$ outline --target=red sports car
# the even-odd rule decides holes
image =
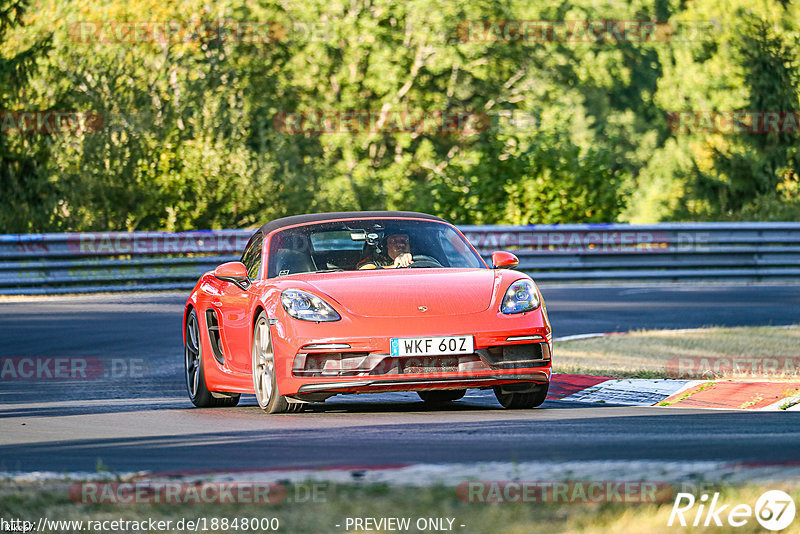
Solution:
[[[416,391],[425,403],[438,404],[460,399],[468,388],[492,388],[504,408],[532,408],[545,402],[551,373],[552,336],[540,290],[529,276],[514,270],[519,260],[508,252],[494,252],[490,268],[456,227],[437,217],[415,212],[350,212],[292,216],[268,222],[252,235],[239,262],[228,262],[201,276],[187,301],[184,318],[185,374],[190,399],[197,407],[236,406],[241,393],[255,394],[260,407],[269,413],[300,411],[307,402],[322,402],[333,395],[395,391]]]

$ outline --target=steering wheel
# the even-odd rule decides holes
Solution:
[[[410,268],[443,267],[441,263],[434,258],[430,256],[424,255],[413,255],[412,258],[412,263],[407,267]]]

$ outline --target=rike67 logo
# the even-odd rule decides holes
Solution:
[[[705,492],[698,500],[691,493],[678,493],[666,526],[716,526],[721,527],[726,523],[733,527],[740,527],[746,525],[754,517],[763,528],[775,532],[783,530],[793,522],[796,510],[794,501],[791,496],[780,490],[770,490],[760,496],[753,507],[747,504],[737,504],[732,507],[728,504],[720,505],[718,501],[720,494],[716,491],[711,498]]]

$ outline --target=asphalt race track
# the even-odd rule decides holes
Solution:
[[[414,393],[337,397],[304,413],[268,417],[258,409],[253,396],[245,396],[237,409],[194,409],[188,401],[183,380],[181,321],[184,294],[152,293],[0,300],[0,353],[2,357],[75,357],[114,360],[108,376],[79,380],[25,380],[5,377],[0,383],[0,472],[67,471],[95,472],[99,462],[118,472],[149,470],[155,471],[253,469],[264,468],[488,461],[585,460],[719,460],[737,462],[779,462],[800,460],[800,412],[740,412],[589,405],[549,401],[540,410],[503,411],[490,392],[471,390],[466,398],[442,410],[426,410]],[[543,288],[555,336],[647,328],[687,328],[714,325],[782,325],[800,322],[800,285],[722,285],[716,284],[637,287],[553,286]]]

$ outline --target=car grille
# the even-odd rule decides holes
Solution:
[[[546,343],[527,343],[520,344],[496,346],[485,349],[480,349],[476,351],[483,358],[492,366],[505,369],[512,368],[521,368],[540,367],[548,365],[550,360],[550,346]]]
[[[389,375],[408,375],[468,372],[480,370],[546,367],[549,363],[550,357],[549,346],[545,343],[530,343],[498,346],[475,350],[474,354],[459,355],[396,357],[386,353],[364,352],[330,352],[298,353],[293,364],[293,375],[297,377],[357,377]]]
[[[477,354],[445,356],[417,357],[394,357],[385,353],[351,352],[327,352],[323,353],[301,353],[296,356],[293,368],[293,375],[300,377],[336,377],[359,376],[403,375],[434,373],[447,373],[470,370],[475,367],[488,369]]]

